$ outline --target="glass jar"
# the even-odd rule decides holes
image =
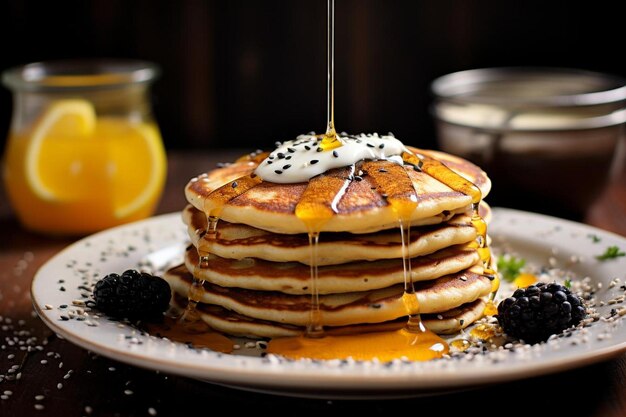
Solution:
[[[4,180],[9,199],[18,218],[26,229],[51,234],[86,234],[152,215],[162,193],[166,172],[166,159],[160,131],[153,117],[149,95],[150,87],[160,71],[153,63],[130,60],[82,60],[35,63],[6,70],[2,76],[3,84],[13,92],[13,115],[4,157]]]

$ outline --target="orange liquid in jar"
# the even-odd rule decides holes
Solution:
[[[153,123],[136,123],[124,118],[108,117],[97,117],[90,104],[83,100],[60,100],[54,103],[29,127],[10,135],[5,155],[4,178],[8,194],[17,215],[24,226],[35,231],[60,234],[84,234],[147,217],[153,213],[164,186],[166,167],[165,153],[158,127]]]

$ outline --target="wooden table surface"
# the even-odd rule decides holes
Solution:
[[[0,416],[151,416],[210,415],[218,408],[243,411],[250,414],[267,411],[288,412],[292,415],[317,413],[320,417],[328,414],[347,415],[370,414],[398,415],[410,411],[420,413],[426,410],[440,410],[444,415],[465,416],[470,411],[500,415],[528,406],[536,407],[538,395],[547,395],[548,401],[542,403],[542,415],[617,417],[626,415],[626,354],[608,361],[562,373],[444,395],[409,399],[356,401],[290,398],[242,391],[130,366],[86,351],[58,337],[46,327],[33,311],[29,291],[31,281],[37,269],[51,257],[75,239],[46,238],[23,230],[12,213],[3,190],[0,185]],[[168,182],[158,213],[176,212],[184,206],[183,187],[189,178],[215,166],[216,162],[229,160],[243,152],[216,151],[212,153],[170,152]],[[626,173],[622,172],[591,209],[585,219],[587,223],[626,236]]]

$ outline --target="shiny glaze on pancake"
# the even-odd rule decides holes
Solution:
[[[259,228],[284,233],[307,233],[306,229],[300,220],[294,214],[295,208],[307,187],[307,183],[277,184],[264,181],[228,202],[224,207],[220,217],[224,220],[236,223],[243,223]],[[375,188],[376,184],[372,184],[367,172],[361,169],[362,163],[357,163],[354,177],[350,176],[351,167],[339,168],[322,175],[343,176],[351,180],[341,199],[335,204],[336,212],[332,219],[325,224],[321,231],[337,231],[366,232],[392,227],[397,224],[396,216],[383,196]],[[443,212],[469,208],[471,201],[470,197],[452,189],[424,173],[417,171],[409,164],[404,167],[412,182],[419,197],[420,203],[412,216],[412,220],[429,218],[432,222]],[[242,161],[213,171],[193,179],[186,186],[185,193],[188,201],[198,209],[203,210],[205,198],[213,191],[242,175],[250,174],[256,166],[256,161]],[[486,196],[490,188],[490,181],[482,170],[469,162],[447,154],[431,151],[414,150],[418,152],[436,157],[475,183]],[[398,179],[389,174],[385,181],[392,183]],[[371,168],[376,165],[369,161],[367,165]],[[325,193],[322,186],[320,193]]]

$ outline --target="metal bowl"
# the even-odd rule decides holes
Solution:
[[[494,186],[489,200],[492,204],[580,219],[602,191],[623,160],[624,146],[624,125],[626,121],[626,80],[612,75],[574,69],[509,67],[467,70],[446,75],[433,81],[431,88],[434,98],[431,111],[436,122],[439,146],[442,150],[470,159],[484,168],[492,178]]]

